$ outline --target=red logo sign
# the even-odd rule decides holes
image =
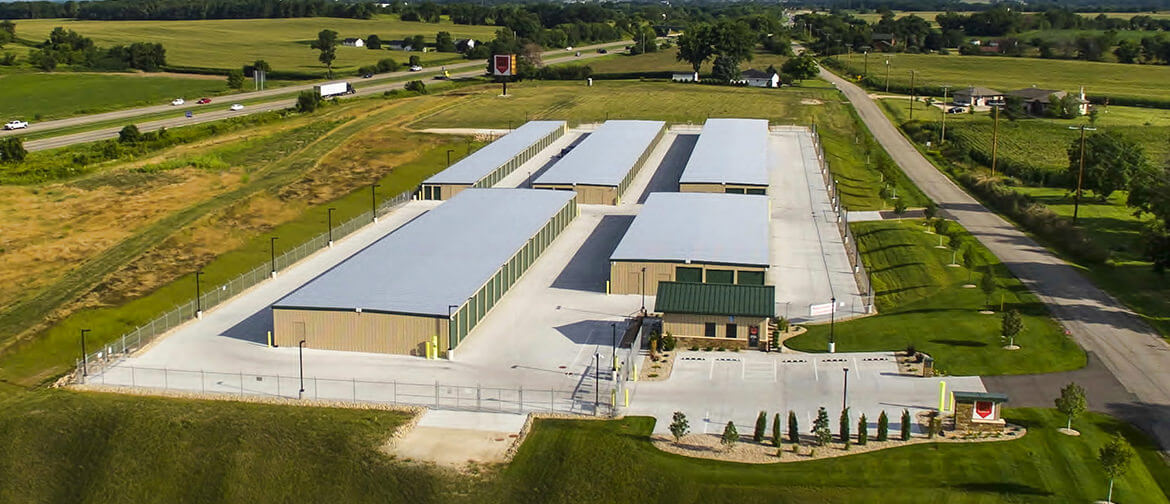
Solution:
[[[988,419],[992,417],[993,411],[993,403],[989,401],[976,401],[975,403],[974,410],[976,417],[980,419]]]
[[[511,75],[512,65],[512,55],[493,55],[493,68],[496,75]]]

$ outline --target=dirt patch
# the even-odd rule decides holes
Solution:
[[[638,379],[641,381],[663,381],[668,380],[672,371],[675,357],[675,351],[658,353],[658,360],[652,360],[649,355],[645,356],[638,370]]]
[[[415,461],[442,466],[466,472],[477,469],[482,465],[491,465],[505,462],[507,451],[516,437],[517,433],[483,431],[463,429],[416,426],[408,432],[384,446],[383,451],[405,461]]]
[[[809,98],[801,99],[800,103],[804,105],[823,105],[824,103],[822,100]]]

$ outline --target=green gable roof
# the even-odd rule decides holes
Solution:
[[[1000,393],[978,392],[954,391],[953,394],[955,401],[969,402],[978,401],[989,401],[997,403],[1008,402],[1008,396]]]
[[[677,282],[658,282],[655,311],[661,313],[720,315],[771,317],[775,316],[775,295],[773,286],[720,284]]]

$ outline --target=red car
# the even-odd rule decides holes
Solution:
[[[209,98],[202,98],[195,103],[200,104],[206,104],[211,103],[211,99]]]

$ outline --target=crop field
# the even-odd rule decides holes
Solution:
[[[168,64],[174,66],[225,69],[238,68],[259,59],[267,60],[275,70],[324,73],[324,66],[317,59],[318,52],[310,48],[310,43],[321,29],[331,29],[338,32],[340,38],[353,37],[363,38],[376,33],[382,40],[400,39],[405,36],[422,35],[431,43],[438,31],[449,31],[456,38],[494,39],[495,26],[456,25],[446,20],[438,24],[402,21],[395,16],[384,15],[368,20],[316,17],[312,18],[203,20],[183,21],[83,21],[56,19],[20,20],[16,27],[21,37],[37,40],[45,38],[54,27],[61,26],[91,38],[101,47],[143,41],[156,42],[165,45]],[[387,57],[403,63],[412,55],[419,55],[425,64],[461,60],[460,55],[453,53],[388,51],[351,47],[338,47],[334,70],[349,71]]]
[[[894,54],[873,54],[868,57],[869,74],[875,82],[884,83],[887,59],[891,86],[909,87],[912,70],[916,72],[915,85],[939,88],[945,85],[953,89],[973,85],[1008,91],[1034,86],[1076,92],[1083,86],[1090,97],[1105,97],[1170,101],[1170,87],[1150,84],[1170,81],[1170,65],[1138,65],[1070,60],[1057,60],[987,56],[935,55],[898,53]],[[836,58],[848,68],[850,73],[860,75],[864,69],[864,56],[854,53],[851,57],[843,55]]]
[[[1150,12],[1106,12],[1105,15],[1112,18],[1119,18],[1127,20],[1137,15],[1149,16],[1155,19],[1170,19],[1170,11]],[[895,11],[895,18],[900,18],[912,15],[916,15],[929,21],[933,27],[937,27],[935,20],[936,16],[943,13],[945,11]],[[880,20],[881,15],[874,12],[868,13],[854,13],[853,15],[870,23],[874,23]],[[1095,17],[1100,13],[1094,12],[1081,12],[1080,15],[1086,17]],[[959,11],[960,14],[968,15],[972,12],[966,11]],[[1024,15],[1031,14],[1025,11]]]
[[[671,72],[689,72],[694,70],[689,63],[676,61],[677,49],[672,48],[650,53],[637,55],[621,54],[615,54],[591,60],[586,63],[593,69],[594,73]],[[757,50],[750,62],[745,62],[741,65],[741,69],[755,68],[761,70],[767,69],[769,65],[773,65],[778,69],[788,58],[773,53]],[[702,74],[711,71],[710,62],[702,66]]]
[[[194,98],[225,93],[228,89],[224,78],[216,76],[209,78],[184,78],[143,74],[55,73],[0,73],[0,108],[5,122],[17,118],[32,121],[99,112],[128,107],[164,104],[176,97]]]

